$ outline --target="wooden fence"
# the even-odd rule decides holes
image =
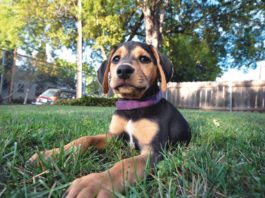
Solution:
[[[178,108],[206,109],[213,110],[236,111],[258,111],[265,112],[265,81],[241,81],[239,82],[195,82],[173,83],[168,83],[168,89],[165,97]]]

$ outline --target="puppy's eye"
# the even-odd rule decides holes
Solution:
[[[113,57],[112,62],[112,63],[116,64],[120,61],[120,57],[121,56],[117,55]]]
[[[151,61],[151,59],[149,57],[145,56],[140,56],[139,59],[141,63],[146,64],[150,63]]]

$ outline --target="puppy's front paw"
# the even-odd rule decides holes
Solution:
[[[100,198],[109,198],[113,197],[112,186],[107,174],[105,172],[101,173],[93,173],[74,180],[71,185],[66,195],[67,198],[72,198],[76,197],[85,198],[91,198],[95,197]]]
[[[29,160],[28,159],[26,163],[29,164],[33,164],[39,159],[39,155],[36,153],[30,157]]]
[[[52,156],[52,155],[56,152],[52,150],[48,150],[46,151],[40,152],[40,154],[36,153],[30,157],[28,161],[27,160],[26,165],[32,165],[36,163],[37,162],[39,162],[40,156],[38,155],[43,155],[44,159],[47,160],[48,160],[48,158]]]

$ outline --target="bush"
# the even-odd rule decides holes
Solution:
[[[77,99],[62,99],[55,102],[56,105],[64,105],[81,106],[115,106],[115,104],[117,100],[117,98],[108,98],[100,97],[84,96],[84,97]]]

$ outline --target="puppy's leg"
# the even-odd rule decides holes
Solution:
[[[146,165],[147,164],[150,152],[146,152],[139,155],[131,158],[125,159],[117,163],[110,169],[106,171],[99,173],[93,173],[74,180],[72,184],[68,190],[67,198],[81,197],[92,198],[92,197],[103,198],[114,197],[114,191],[119,192],[123,191],[126,184],[132,185],[132,184],[136,183],[137,179],[143,179]]]
[[[109,133],[106,134],[102,134],[93,136],[84,136],[71,142],[64,146],[64,151],[68,151],[69,150],[73,147],[80,147],[80,152],[82,153],[87,150],[89,146],[94,146],[98,149],[104,149],[107,143],[107,140],[114,136]],[[55,149],[48,150],[41,152],[44,156],[46,159],[54,154],[58,154],[60,152],[60,148],[53,148]],[[30,163],[31,163],[37,160],[39,156],[38,155],[36,152],[28,161]]]

